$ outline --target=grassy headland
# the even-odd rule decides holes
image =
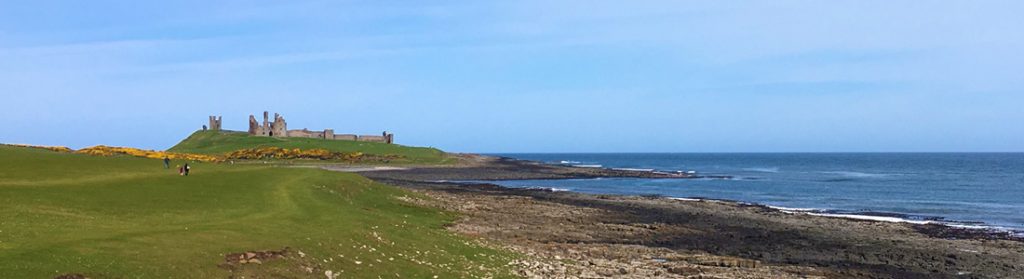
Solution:
[[[160,160],[123,156],[101,157],[21,147],[0,146],[0,233],[0,278],[43,278],[66,274],[83,274],[92,278],[150,278],[157,277],[206,278],[259,274],[322,278],[328,269],[347,278],[364,278],[398,274],[406,278],[446,278],[508,275],[501,267],[511,255],[483,248],[448,232],[442,227],[454,218],[453,214],[413,205],[403,200],[416,194],[373,182],[357,175],[313,169],[203,163],[193,163],[192,175],[183,178],[173,169],[165,169]],[[250,144],[277,144],[298,148],[309,147],[313,140],[284,140],[199,132],[174,149],[183,152],[219,152]],[[290,247],[287,258],[266,260],[257,264],[226,261],[225,255],[238,252],[279,250]],[[360,143],[383,152],[406,152],[422,161],[431,158],[429,150],[341,141],[336,144],[321,145],[342,149]]]
[[[445,164],[452,163],[456,160],[444,152],[435,148],[413,147],[394,144],[338,140],[329,140],[309,138],[280,138],[251,136],[243,132],[221,131],[197,131],[167,151],[172,152],[218,155],[249,148],[270,147],[309,149],[323,149],[335,152],[361,152],[367,154],[386,156],[387,155],[396,155],[401,157],[390,163],[407,164]]]

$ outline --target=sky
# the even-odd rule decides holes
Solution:
[[[338,133],[378,134],[387,129],[399,144],[436,147],[455,152],[971,152],[1024,151],[1024,1],[599,1],[48,1],[0,1],[0,142],[85,147],[99,144],[165,150],[208,122],[208,115],[222,115],[224,129],[246,130],[248,114],[282,113],[291,129],[333,129]]]

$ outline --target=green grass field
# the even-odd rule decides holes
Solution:
[[[481,247],[466,239],[448,232],[442,227],[455,218],[453,214],[409,204],[402,197],[420,197],[413,193],[373,182],[355,174],[329,172],[320,169],[196,163],[190,176],[182,177],[174,170],[164,169],[160,160],[126,157],[98,157],[20,147],[0,146],[0,278],[51,278],[61,274],[78,273],[93,278],[222,278],[234,275],[248,277],[325,278],[324,271],[342,272],[340,278],[416,278],[509,277],[504,266],[514,255]],[[225,254],[255,250],[279,250],[291,246],[292,256],[285,259],[223,267]],[[203,150],[203,146],[180,147],[188,151]]]
[[[362,152],[366,154],[383,155],[396,155],[403,156],[403,159],[392,162],[398,164],[447,164],[452,163],[456,160],[444,152],[434,148],[412,147],[395,144],[391,144],[337,140],[329,140],[309,138],[279,138],[250,136],[243,132],[217,131],[198,131],[166,151],[184,153],[211,154],[222,154],[242,149],[258,147],[271,147],[310,149],[324,149],[339,152]]]

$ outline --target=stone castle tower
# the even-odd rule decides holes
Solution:
[[[209,130],[217,131],[221,130],[222,118],[221,116],[209,116]]]
[[[269,121],[269,112],[264,111],[262,124],[258,123],[254,115],[250,115],[249,120],[249,128],[248,133],[251,135],[276,137],[287,137],[287,123],[283,117],[276,113],[275,113],[273,122]]]

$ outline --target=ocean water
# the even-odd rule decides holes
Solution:
[[[493,183],[511,187],[534,187],[602,194],[659,195],[667,197],[723,199],[831,214],[851,214],[865,216],[887,216],[913,221],[931,221],[963,226],[978,226],[1024,232],[1024,153],[694,153],[602,154],[492,154],[500,156],[558,164],[616,168],[649,169],[660,171],[694,171],[699,175],[728,175],[732,179],[643,179],[621,178],[549,180],[498,181]]]

